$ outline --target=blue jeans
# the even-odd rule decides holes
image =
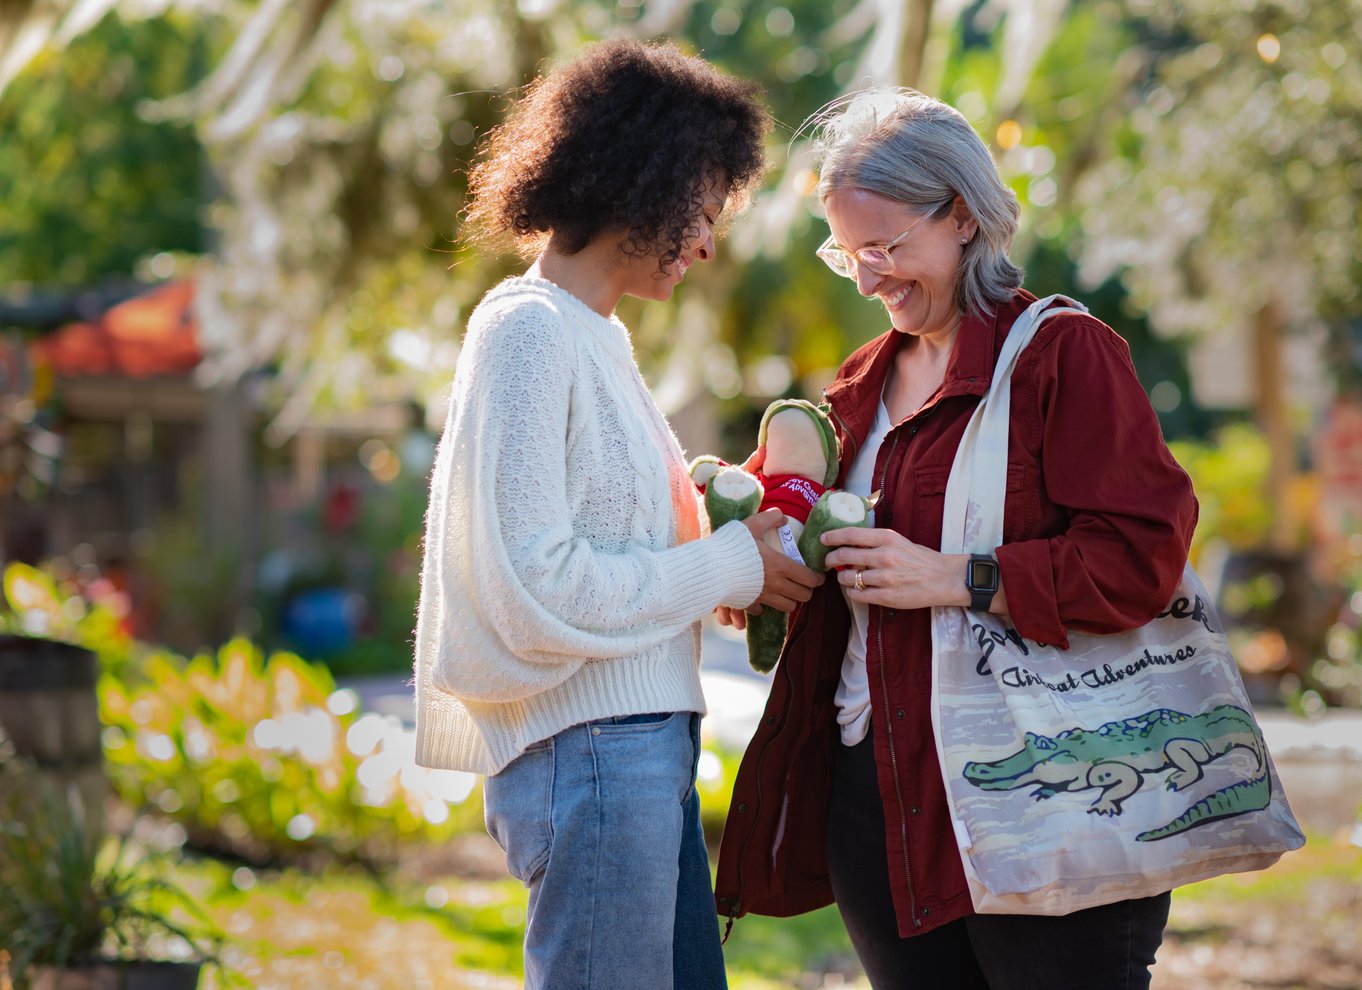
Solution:
[[[526,990],[615,990],[644,986],[667,990],[723,990],[727,987],[709,869],[694,783],[699,750],[699,716],[691,713],[665,713],[604,719],[575,726],[536,744],[484,784],[486,827],[507,854],[509,871],[530,890],[524,953]]]

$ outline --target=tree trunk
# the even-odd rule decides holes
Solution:
[[[253,468],[255,457],[252,447],[249,398],[246,380],[223,381],[212,389],[203,434],[203,457],[205,489],[204,543],[212,560],[231,560],[233,577],[231,586],[221,588],[222,604],[216,613],[221,628],[199,631],[215,639],[231,635],[239,609],[245,604],[251,581],[257,533]]]
[[[929,36],[932,11],[934,0],[909,0],[905,17],[898,69],[899,85],[918,89],[921,80]]]
[[[1289,501],[1291,482],[1295,472],[1295,448],[1289,419],[1285,392],[1282,320],[1276,307],[1270,301],[1255,314],[1253,331],[1256,419],[1268,442],[1271,458],[1264,496],[1274,512],[1268,539],[1269,548],[1278,553],[1290,553],[1295,547],[1295,521]]]

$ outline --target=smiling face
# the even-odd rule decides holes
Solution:
[[[634,257],[620,254],[620,272],[624,293],[638,298],[662,301],[668,300],[688,269],[698,262],[713,260],[716,254],[715,229],[727,199],[727,187],[725,183],[711,182],[705,188],[702,195],[701,209],[696,216],[688,238],[682,245],[678,257],[662,270],[658,270],[658,256]]]
[[[884,306],[895,330],[915,336],[931,337],[951,334],[960,314],[956,304],[956,288],[963,249],[977,231],[977,224],[959,196],[948,215],[940,219],[926,218],[901,203],[859,188],[836,189],[823,199],[833,240],[849,255],[862,248],[887,244],[914,222],[923,219],[888,253],[894,267],[889,275],[876,274],[863,264],[853,266],[858,289],[864,296],[876,296]]]

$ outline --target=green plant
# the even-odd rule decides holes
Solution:
[[[201,522],[203,497],[196,491],[203,485],[193,484],[182,509],[157,521],[155,540],[144,564],[152,586],[157,589],[154,626],[155,640],[186,652],[227,640],[237,627],[237,613],[242,603],[232,590],[238,584],[243,559],[239,541],[224,540],[210,541],[205,538]]]
[[[1340,583],[1343,590],[1341,606],[1325,638],[1323,651],[1312,663],[1306,685],[1294,701],[1314,715],[1324,703],[1362,708],[1362,552],[1345,561],[1341,568]]]
[[[0,631],[8,631],[17,635],[40,637],[76,644],[92,651],[99,657],[102,670],[108,673],[124,673],[130,668],[137,645],[121,628],[118,616],[107,605],[86,602],[77,592],[61,587],[51,575],[38,568],[16,561],[4,567],[2,582],[3,599],[0,603],[8,605],[9,615],[0,610]]]
[[[371,863],[392,858],[401,842],[439,841],[461,831],[481,828],[481,810],[472,775],[416,767],[412,732],[391,720],[359,710],[355,692],[338,689],[328,668],[283,651],[267,655],[247,640],[232,640],[215,653],[187,660],[171,651],[136,643],[118,631],[116,618],[104,606],[86,604],[40,570],[16,563],[4,569],[4,592],[12,614],[0,613],[0,629],[77,643],[100,654],[103,674],[99,686],[104,752],[115,790],[132,808],[151,808],[183,824],[193,845],[263,863],[309,856]]]
[[[104,962],[166,958],[197,963],[216,963],[219,939],[194,901],[180,888],[163,877],[154,856],[141,856],[127,837],[105,838],[88,825],[79,808],[57,798],[10,768],[6,766],[5,816],[0,827],[0,947],[8,954],[10,974],[18,988],[28,985],[38,969],[88,966]]]
[[[212,656],[203,654],[187,662],[168,652],[153,653],[141,665],[142,678],[136,685],[107,675],[100,683],[101,718],[107,727],[104,744],[110,775],[120,796],[134,807],[152,807],[184,824],[192,844],[264,863],[308,856],[363,862],[388,860],[403,841],[435,841],[480,825],[479,802],[469,799],[474,779],[467,775],[427,770],[412,763],[410,732],[376,715],[360,713],[353,691],[338,690],[328,670],[286,652],[265,655],[248,641],[234,640]]]
[[[1199,519],[1191,550],[1193,560],[1197,559],[1202,548],[1213,540],[1222,540],[1233,549],[1244,550],[1263,545],[1271,527],[1274,509],[1262,498],[1271,456],[1266,438],[1255,426],[1239,422],[1217,430],[1211,442],[1175,441],[1169,443],[1170,450],[1192,479],[1200,506]]]

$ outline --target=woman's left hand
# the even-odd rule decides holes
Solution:
[[[717,622],[721,625],[730,627],[738,631],[746,630],[748,614],[745,610],[722,605],[718,605],[715,610]],[[753,605],[756,610],[753,614],[759,614],[761,606]]]
[[[827,566],[842,568],[836,576],[850,600],[889,608],[906,609],[969,604],[970,597],[964,583],[966,556],[943,554],[914,543],[895,531],[883,528],[847,527],[826,532],[821,539],[826,546],[837,548],[827,555]]]

